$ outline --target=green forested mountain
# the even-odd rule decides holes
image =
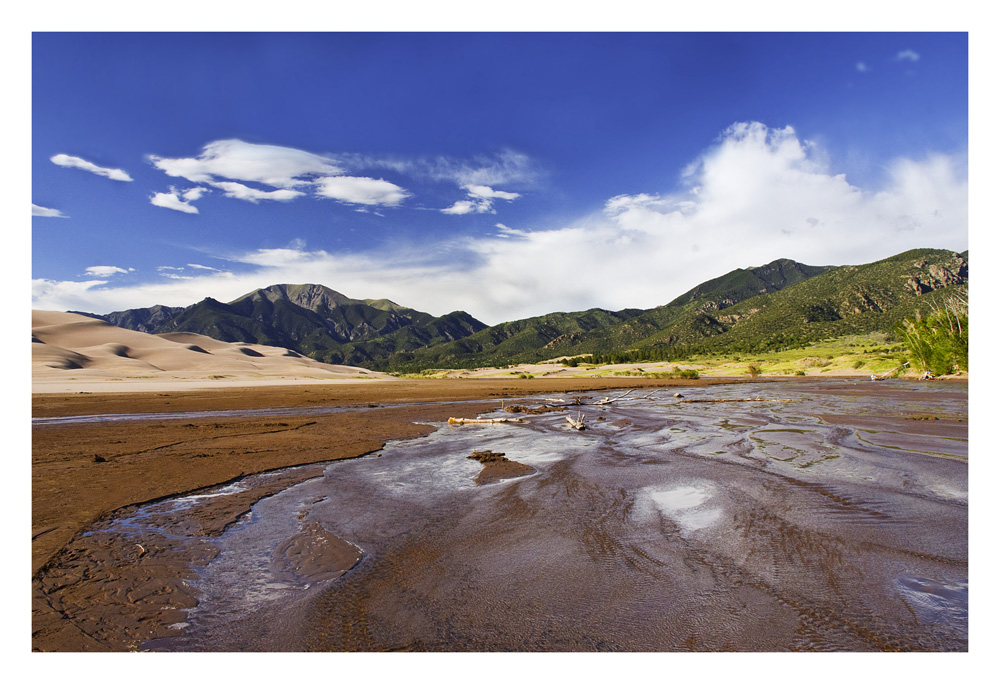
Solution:
[[[194,332],[228,342],[247,342],[285,347],[325,362],[373,367],[381,360],[398,351],[436,345],[463,337],[485,328],[485,324],[460,311],[438,317],[404,307],[387,300],[354,300],[322,285],[275,285],[254,291],[226,304],[210,298],[184,308],[155,307],[116,312],[99,317],[115,325],[151,333]]]
[[[116,325],[156,333],[188,330],[226,341],[242,341],[283,346],[327,362],[352,364],[380,370],[410,371],[427,368],[496,366],[592,353],[631,359],[677,358],[693,351],[749,351],[786,348],[846,334],[893,331],[898,321],[918,311],[929,311],[936,295],[967,286],[969,254],[921,248],[873,263],[855,266],[808,266],[784,258],[756,268],[739,269],[703,283],[660,307],[647,310],[560,312],[487,327],[463,311],[437,317],[384,300],[354,300],[321,285],[276,285],[249,293],[227,304],[209,298],[186,308],[155,307],[118,312],[100,317]]]

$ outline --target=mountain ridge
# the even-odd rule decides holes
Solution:
[[[245,342],[283,346],[324,362],[400,371],[437,367],[497,366],[591,353],[606,354],[632,349],[667,355],[697,348],[707,350],[769,348],[795,345],[832,335],[891,330],[904,317],[929,308],[928,294],[968,284],[968,251],[960,254],[948,250],[916,249],[868,264],[841,266],[812,266],[782,258],[757,267],[737,269],[709,280],[656,308],[612,311],[596,308],[575,312],[557,312],[488,326],[461,310],[437,317],[384,299],[353,299],[320,284],[277,284],[251,291],[226,304],[210,298],[187,307],[156,306],[90,316],[142,332],[193,332],[229,342]]]

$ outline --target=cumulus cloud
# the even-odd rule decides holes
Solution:
[[[497,223],[498,233],[424,250],[398,249],[346,254],[309,250],[303,242],[228,256],[233,272],[199,272],[187,281],[162,279],[158,284],[128,287],[43,281],[36,288],[36,308],[76,309],[102,312],[157,303],[184,306],[208,296],[227,302],[256,288],[280,282],[321,282],[352,297],[384,297],[438,315],[461,308],[489,324],[560,310],[571,311],[598,306],[611,309],[660,306],[699,283],[737,268],[757,266],[784,257],[815,265],[868,263],[918,246],[963,250],[968,248],[968,191],[964,157],[938,154],[916,159],[899,159],[889,165],[881,187],[859,187],[831,166],[821,148],[801,138],[791,127],[773,128],[749,121],[734,125],[688,166],[678,188],[645,188],[608,198],[600,210],[544,230],[515,230]]]
[[[125,269],[113,266],[93,266],[85,269],[85,275],[103,278],[107,278],[119,274],[126,274],[135,270],[134,268]]]
[[[198,214],[198,209],[189,203],[200,198],[207,191],[201,187],[191,188],[181,192],[172,186],[169,192],[165,193],[156,193],[151,197],[150,202],[154,205],[187,213]]]
[[[108,168],[101,167],[93,163],[79,157],[62,154],[58,154],[50,158],[54,164],[69,168],[77,168],[117,181],[124,181],[128,182],[133,180],[126,172],[120,169]]]
[[[317,179],[316,190],[317,195],[337,200],[344,203],[349,204],[388,206],[398,206],[410,195],[406,190],[390,182],[381,179],[347,176],[334,176]]]
[[[911,49],[906,49],[897,53],[896,57],[896,61],[908,61],[915,62],[919,61],[920,57],[918,53]]]
[[[32,216],[37,217],[51,217],[68,218],[68,216],[56,209],[42,207],[34,204],[32,204]]]
[[[451,206],[439,211],[446,214],[459,215],[473,213],[496,213],[493,200],[500,199],[511,201],[521,196],[517,193],[495,190],[488,186],[470,184],[462,187],[467,191],[467,199],[458,201]]]
[[[343,172],[333,159],[292,148],[249,143],[239,140],[231,139],[207,143],[196,158],[165,158],[154,155],[148,157],[155,167],[171,176],[184,178],[194,183],[207,183],[222,180],[255,182],[279,188],[292,188],[308,184],[313,177],[321,175],[336,175]]]

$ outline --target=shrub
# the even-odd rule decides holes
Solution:
[[[748,372],[751,378],[751,379],[755,379],[761,375],[761,368],[757,365],[753,364],[748,366]]]
[[[968,371],[968,303],[967,294],[963,292],[948,299],[942,305],[934,306],[930,315],[904,319],[897,329],[910,353],[911,359],[920,370],[929,371],[937,375],[946,375],[957,369]]]

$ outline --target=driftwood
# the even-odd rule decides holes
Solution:
[[[566,416],[567,422],[574,428],[578,430],[582,430],[586,428],[583,418],[582,414],[578,414],[578,418],[574,420],[571,416]]]
[[[448,420],[449,424],[482,424],[505,423],[529,423],[530,421],[522,419],[512,418],[479,419],[454,418],[453,417]]]
[[[792,399],[768,399],[760,397],[750,397],[752,398],[729,399],[682,399],[677,403],[711,403],[734,402],[747,402],[770,401],[792,401]]]
[[[607,397],[594,403],[597,405],[605,405],[617,401],[631,401],[636,400],[649,399],[653,397],[657,390],[655,390],[641,397],[629,396],[628,395],[635,390],[628,390],[628,391],[618,396],[611,398]]]
[[[613,398],[606,397],[603,399],[596,402],[595,401],[595,405],[602,405],[611,403],[623,399],[635,390],[629,390],[624,393],[620,395]]]

